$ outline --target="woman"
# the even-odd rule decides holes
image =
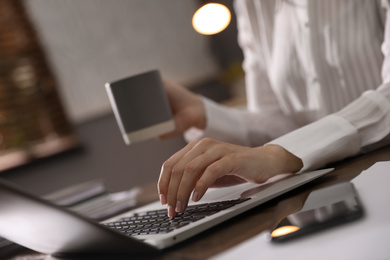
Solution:
[[[162,138],[184,133],[189,141],[188,145],[165,162],[162,168],[158,186],[161,204],[168,204],[168,215],[172,216],[184,210],[192,193],[192,199],[197,202],[209,187],[231,185],[249,181],[260,183],[279,173],[311,170],[341,159],[390,144],[390,19],[389,15],[390,5],[388,1],[337,1],[311,1],[299,0],[281,1],[237,0],[235,5],[238,22],[239,41],[244,53],[248,107],[246,112],[227,108],[195,95],[178,85],[166,82],[166,89],[174,114],[176,130]]]

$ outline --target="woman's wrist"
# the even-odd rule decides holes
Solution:
[[[270,162],[270,170],[276,174],[281,173],[293,173],[297,172],[303,168],[303,163],[301,159],[291,153],[281,146],[272,144],[270,144],[265,146],[259,147],[265,149],[267,154],[268,154]]]

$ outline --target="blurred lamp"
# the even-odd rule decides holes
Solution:
[[[300,229],[300,228],[296,226],[292,226],[288,225],[286,226],[282,226],[274,230],[271,234],[272,237],[277,237],[289,234],[294,232]]]
[[[216,34],[222,31],[229,25],[231,18],[231,14],[228,8],[222,4],[214,3],[210,3],[203,6],[196,11],[193,17],[192,22],[194,28],[198,33],[206,35],[211,35]]]

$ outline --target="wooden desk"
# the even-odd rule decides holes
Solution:
[[[275,218],[279,218],[283,217],[278,209],[278,204],[288,201],[289,204],[302,200],[302,196],[314,189],[345,181],[351,180],[362,171],[368,168],[378,161],[390,161],[390,146],[389,146],[376,151],[331,165],[331,167],[335,167],[335,171],[313,182],[272,201],[258,207],[240,216],[226,222],[214,228],[163,252],[157,259],[207,259],[258,234],[272,226]],[[156,184],[146,185],[143,193],[140,197],[140,205],[157,199]],[[43,255],[26,250],[9,259],[19,260],[38,259],[47,259]],[[107,256],[100,259],[117,259],[120,257]],[[129,257],[123,257],[123,259],[129,259]],[[97,259],[95,257],[86,259]]]

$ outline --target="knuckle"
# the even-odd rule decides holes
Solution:
[[[221,164],[215,163],[211,165],[207,168],[207,171],[213,176],[219,175],[221,173],[222,169],[220,165]]]
[[[159,193],[163,192],[163,188],[160,182],[158,182],[157,187],[158,193]]]
[[[191,162],[189,163],[185,166],[185,172],[187,172],[192,173],[197,171],[199,166],[198,165],[197,163]]]
[[[200,141],[191,141],[186,145],[188,146],[192,146],[192,147],[198,143]]]
[[[164,187],[164,185],[162,181],[160,179],[157,184],[157,189],[160,190]]]
[[[159,194],[163,193],[164,195],[167,191],[167,188],[166,190],[165,186],[159,185],[158,184],[157,189]]]
[[[157,183],[157,187],[158,191],[165,191],[167,186],[169,182],[170,181],[166,178],[161,178],[161,176]]]
[[[202,145],[210,145],[215,143],[215,140],[207,137],[208,138],[205,138],[198,142]]]
[[[164,170],[168,170],[169,171],[174,165],[174,164],[171,159],[166,160],[163,164],[163,168]]]
[[[181,175],[182,175],[182,167],[180,165],[176,165],[172,168],[171,173],[171,174],[173,177],[177,177]]]

